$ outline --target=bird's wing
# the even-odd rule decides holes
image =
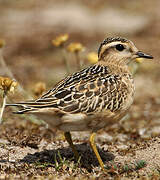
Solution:
[[[95,65],[75,73],[59,82],[56,86],[34,102],[22,103],[15,104],[21,107],[20,111],[17,113],[34,112],[38,112],[53,111],[57,110],[66,113],[76,113],[80,112],[87,113],[100,112],[104,109],[112,111],[115,111],[119,109],[124,100],[123,96],[127,93],[126,90],[125,83],[122,83],[121,76],[117,75],[111,74],[109,68],[105,66],[99,65]]]

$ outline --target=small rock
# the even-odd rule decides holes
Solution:
[[[141,138],[145,140],[147,140],[151,139],[151,135],[147,134],[143,134],[142,136],[141,134]]]
[[[144,135],[145,131],[146,133],[146,128],[142,128],[138,130],[138,133],[140,136]]]
[[[112,142],[113,141],[113,137],[106,133],[104,133],[97,136],[97,141],[100,142],[104,143],[108,142]]]
[[[119,145],[117,146],[116,146],[118,150],[122,151],[126,151],[130,148],[126,145]]]
[[[118,134],[116,138],[118,141],[125,142],[127,139],[128,141],[128,136],[124,134]]]

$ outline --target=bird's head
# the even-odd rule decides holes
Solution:
[[[132,60],[136,59],[137,58],[141,58],[152,59],[154,58],[150,55],[144,53],[138,50],[133,43],[133,42],[124,38],[118,37],[108,37],[110,38],[106,38],[101,44],[98,51],[98,57],[99,61],[106,61],[115,63],[122,64],[126,65],[127,64]]]

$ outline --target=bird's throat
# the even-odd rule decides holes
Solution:
[[[128,68],[128,65],[127,65],[123,63],[116,63],[113,61],[99,61],[97,64],[109,67],[110,71],[115,73],[122,74],[129,73],[130,75],[130,72]]]

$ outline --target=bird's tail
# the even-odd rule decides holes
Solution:
[[[19,108],[19,110],[17,111],[13,111],[14,114],[23,114],[28,112],[34,109],[32,108],[34,107],[29,106],[30,103],[25,103],[21,102],[23,103],[8,104],[6,104],[7,108],[9,106],[14,106]]]
[[[19,108],[19,110],[12,113],[18,114],[31,113],[40,112],[40,111],[42,112],[43,110],[48,108],[48,109],[52,108],[56,108],[56,105],[55,105],[51,103],[45,104],[47,103],[39,102],[19,102],[21,103],[10,104],[6,104],[6,106],[14,106]]]

